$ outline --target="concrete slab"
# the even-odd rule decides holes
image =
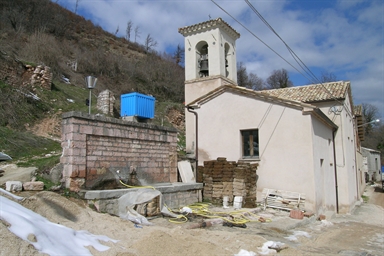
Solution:
[[[192,170],[191,163],[188,161],[182,161],[178,162],[178,170],[180,174],[183,183],[194,183],[196,180]]]
[[[84,199],[90,200],[97,199],[109,199],[118,198],[127,193],[140,189],[141,188],[131,188],[127,189],[123,189],[103,190],[90,190],[88,191],[84,190],[80,191],[80,193]],[[161,184],[163,183],[149,185],[158,190],[162,193],[171,193],[199,189],[203,189],[203,183],[184,183],[179,182],[175,183],[169,183]]]

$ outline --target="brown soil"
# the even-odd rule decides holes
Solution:
[[[175,108],[173,108],[167,111],[167,117],[170,123],[177,129],[181,131],[184,131],[185,129],[185,119],[184,112],[182,112],[179,110]]]
[[[62,114],[63,113],[59,112],[52,115],[41,120],[33,126],[31,127],[27,126],[26,128],[34,134],[42,137],[49,138],[55,140],[60,140],[61,136],[61,130]]]
[[[57,223],[78,230],[86,230],[97,235],[105,235],[113,239],[120,240],[116,244],[111,242],[103,243],[111,247],[107,252],[101,252],[89,247],[93,255],[207,255],[235,255],[242,249],[256,253],[260,252],[260,247],[267,241],[278,241],[284,243],[288,246],[277,254],[284,255],[383,255],[384,223],[384,208],[373,204],[364,203],[356,208],[353,214],[345,215],[338,215],[330,221],[302,220],[297,222],[296,228],[290,229],[284,229],[284,224],[292,220],[287,212],[268,209],[258,213],[269,218],[273,221],[266,223],[255,222],[247,223],[247,228],[240,228],[217,225],[207,228],[188,229],[192,224],[199,222],[199,218],[191,218],[189,222],[182,224],[171,223],[167,217],[161,217],[151,220],[154,226],[145,226],[138,228],[132,223],[115,216],[95,212],[88,207],[85,202],[74,199],[69,199],[53,192],[39,192],[26,198],[21,204],[45,217],[52,222]],[[0,255],[41,255],[28,243],[17,237],[7,229],[7,223],[0,222],[0,240],[2,244]],[[291,241],[286,238],[296,231],[305,231],[311,237],[299,236],[297,241]],[[372,187],[367,187],[369,194],[376,193]]]

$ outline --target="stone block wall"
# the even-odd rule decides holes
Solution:
[[[72,191],[78,191],[82,189],[91,189],[118,188],[120,179],[125,183],[131,185],[145,185],[159,183],[177,182],[177,133],[176,129],[141,123],[129,122],[114,118],[92,115],[80,112],[69,112],[63,114],[62,131],[62,143],[63,153],[61,159],[63,166],[63,177],[65,181],[65,186]]]
[[[185,191],[181,191],[170,193],[163,193],[163,203],[166,203],[167,206],[172,209],[176,209],[180,207],[187,206],[201,201],[201,190],[194,189],[194,190]]]

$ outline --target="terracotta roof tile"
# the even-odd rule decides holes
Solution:
[[[316,84],[304,86],[299,86],[279,89],[267,90],[261,91],[263,93],[280,98],[285,99],[308,103],[313,102],[318,102],[332,100],[340,100],[345,99],[348,90],[350,85],[350,81],[339,81],[337,82],[333,82],[320,84]]]
[[[354,114],[357,116],[363,116],[363,110],[362,105],[356,105],[358,106],[354,106]]]

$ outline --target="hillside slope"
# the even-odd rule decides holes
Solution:
[[[30,131],[38,136],[59,141],[61,130],[61,116],[63,112],[74,110],[88,112],[85,101],[88,97],[88,91],[85,87],[85,77],[89,75],[97,76],[98,80],[96,87],[92,92],[92,113],[98,113],[95,107],[96,97],[102,90],[109,89],[116,97],[114,116],[119,118],[120,95],[134,91],[140,93],[153,95],[156,99],[156,112],[153,123],[161,125],[172,125],[172,120],[177,120],[177,127],[183,135],[184,68],[177,64],[171,56],[140,45],[115,36],[77,15],[48,0],[2,0],[0,4],[0,139],[0,151],[23,152],[22,142],[28,140],[16,139],[16,133]],[[29,135],[23,134],[22,139]]]

